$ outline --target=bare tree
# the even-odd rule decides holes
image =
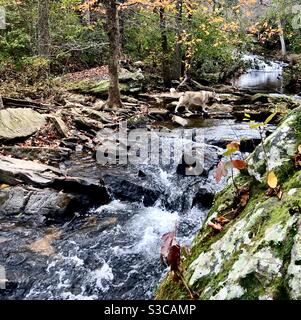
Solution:
[[[37,25],[38,37],[38,54],[41,56],[49,57],[50,53],[50,42],[49,21],[49,0],[39,0],[38,3],[38,21]]]
[[[118,3],[114,0],[103,0],[101,1],[105,8],[106,12],[106,31],[108,36],[109,42],[109,57],[108,64],[110,81],[109,88],[107,104],[109,107],[116,108],[122,106],[121,98],[120,95],[118,71],[119,66],[118,64],[120,52],[120,34],[118,12]]]
[[[176,32],[176,40],[174,57],[173,70],[172,74],[173,78],[177,80],[181,78],[182,66],[182,46],[181,42],[182,34],[182,18],[183,4],[183,0],[177,0],[176,3]]]
[[[168,45],[167,31],[166,24],[166,20],[165,11],[163,7],[159,7],[160,22],[161,40],[162,53],[163,57],[162,62],[162,67],[164,86],[166,87],[170,87],[171,81],[170,67],[168,54],[169,50]]]

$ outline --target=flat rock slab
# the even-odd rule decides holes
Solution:
[[[0,149],[4,155],[10,155],[16,158],[28,160],[38,160],[43,161],[47,160],[49,161],[58,162],[69,158],[71,151],[69,148],[56,147],[56,148],[49,147],[45,147],[17,146],[5,146]]]
[[[67,177],[62,171],[52,166],[42,164],[31,161],[22,160],[3,156],[0,156],[0,182],[3,183],[14,186],[14,185],[27,184],[35,187],[42,188],[49,187],[58,190],[63,190],[67,192],[72,192],[89,195],[89,197],[101,203],[106,203],[109,199],[107,192],[102,180],[84,177],[81,177],[78,171],[76,175]]]
[[[0,111],[0,140],[9,140],[26,137],[31,135],[37,131],[43,126],[45,125],[46,121],[45,117],[41,114],[29,108],[19,108],[15,109],[13,108],[9,108]]]
[[[54,167],[42,164],[32,161],[28,161],[4,156],[0,156],[0,180],[2,183],[6,183],[10,185],[16,185],[25,182],[33,185],[42,186],[47,186],[51,183],[56,179],[62,176],[60,170]]]

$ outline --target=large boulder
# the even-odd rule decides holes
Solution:
[[[250,199],[244,207],[234,215],[233,210],[237,204],[236,189],[231,181],[216,197],[208,218],[201,230],[194,240],[190,256],[185,260],[183,268],[186,281],[192,290],[199,294],[200,299],[220,300],[229,299],[301,299],[301,192],[301,172],[295,166],[293,158],[301,142],[301,108],[297,108],[291,112],[272,135],[264,141],[264,149],[260,144],[248,160],[249,168],[235,177],[235,182],[240,187],[249,188]],[[157,292],[157,298],[172,299],[183,299],[188,297],[187,291],[181,283],[174,283],[170,274],[162,283]],[[280,190],[268,190],[266,179],[268,170],[274,170],[278,178]],[[208,226],[208,222],[214,222],[217,216],[227,217],[230,221],[220,233]],[[263,160],[266,156],[268,160],[268,167]]]
[[[29,108],[9,108],[0,111],[0,140],[9,140],[26,137],[31,135],[37,131],[46,124],[45,116]]]

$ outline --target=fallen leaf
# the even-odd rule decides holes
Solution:
[[[0,188],[1,190],[11,187],[9,185],[5,184],[0,184]]]
[[[225,162],[223,162],[221,161],[218,165],[214,174],[215,179],[218,184],[221,180],[222,176],[227,176],[228,172],[226,168]]]
[[[223,230],[223,226],[217,223],[209,222],[208,225],[210,227],[216,231],[221,232]]]
[[[179,269],[180,262],[181,248],[179,244],[175,244],[170,247],[169,252],[167,258],[167,263],[170,267],[171,271],[178,271]]]
[[[242,160],[231,160],[231,162],[234,168],[239,169],[237,170],[242,170],[246,168],[247,166],[247,165],[246,161]]]
[[[248,202],[250,197],[249,193],[246,193],[242,195],[240,199],[240,204],[243,208],[244,207],[246,206]]]
[[[28,247],[31,251],[38,253],[42,255],[50,255],[54,253],[54,249],[51,244],[53,241],[59,238],[62,232],[57,230],[53,230],[48,234],[46,234],[43,238],[36,241],[30,244]]]
[[[276,188],[278,184],[278,180],[274,172],[275,171],[271,171],[268,173],[267,180],[268,186],[273,189],[275,189]]]
[[[224,225],[230,222],[231,221],[223,216],[219,216],[214,219],[217,223],[218,223],[222,225]]]
[[[161,256],[162,256],[165,258],[167,258],[169,251],[171,247],[175,241],[175,231],[173,231],[163,234],[161,238],[162,242],[160,252]]]
[[[296,169],[300,169],[301,167],[301,154],[298,154],[294,156],[295,167]]]
[[[222,155],[226,156],[229,156],[235,152],[239,151],[240,147],[240,142],[238,141],[233,141],[226,146],[227,151]]]
[[[277,114],[277,112],[273,113],[263,122],[266,124],[270,123],[272,120]]]
[[[301,154],[301,144],[300,146],[299,144],[298,149],[299,154]]]
[[[283,195],[283,191],[280,189],[277,194],[277,196],[279,199],[280,201],[282,199]]]
[[[240,147],[240,141],[233,141],[227,145],[227,149],[236,149],[236,151],[239,151]]]

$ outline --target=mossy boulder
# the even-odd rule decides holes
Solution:
[[[101,78],[96,77],[92,78],[83,79],[78,81],[73,81],[69,82],[65,85],[68,90],[75,91],[84,94],[90,94],[102,96],[106,96],[108,92],[109,86],[109,81],[108,77]],[[143,74],[139,71],[135,72],[131,72],[125,69],[121,69],[119,76],[119,85],[121,93],[130,93],[142,91],[142,87],[144,78]]]
[[[264,141],[264,147],[258,146],[248,159],[249,168],[235,177],[236,183],[239,187],[248,186],[250,190],[250,200],[239,214],[231,218],[233,211],[235,195],[235,189],[231,181],[216,197],[214,203],[207,220],[193,242],[191,253],[183,262],[184,276],[191,289],[198,293],[200,299],[220,300],[231,299],[301,299],[301,171],[296,169],[292,158],[296,152],[301,140],[301,108],[297,108],[289,113],[274,133]],[[158,288],[156,295],[156,299],[185,299],[190,298],[181,282],[176,283],[172,281],[172,276],[168,275]],[[266,177],[268,170],[274,170],[279,180],[282,196],[273,196],[267,193]],[[231,220],[220,233],[216,232],[208,226],[208,222],[220,215],[227,217]],[[268,167],[264,161],[265,153],[268,158]]]

